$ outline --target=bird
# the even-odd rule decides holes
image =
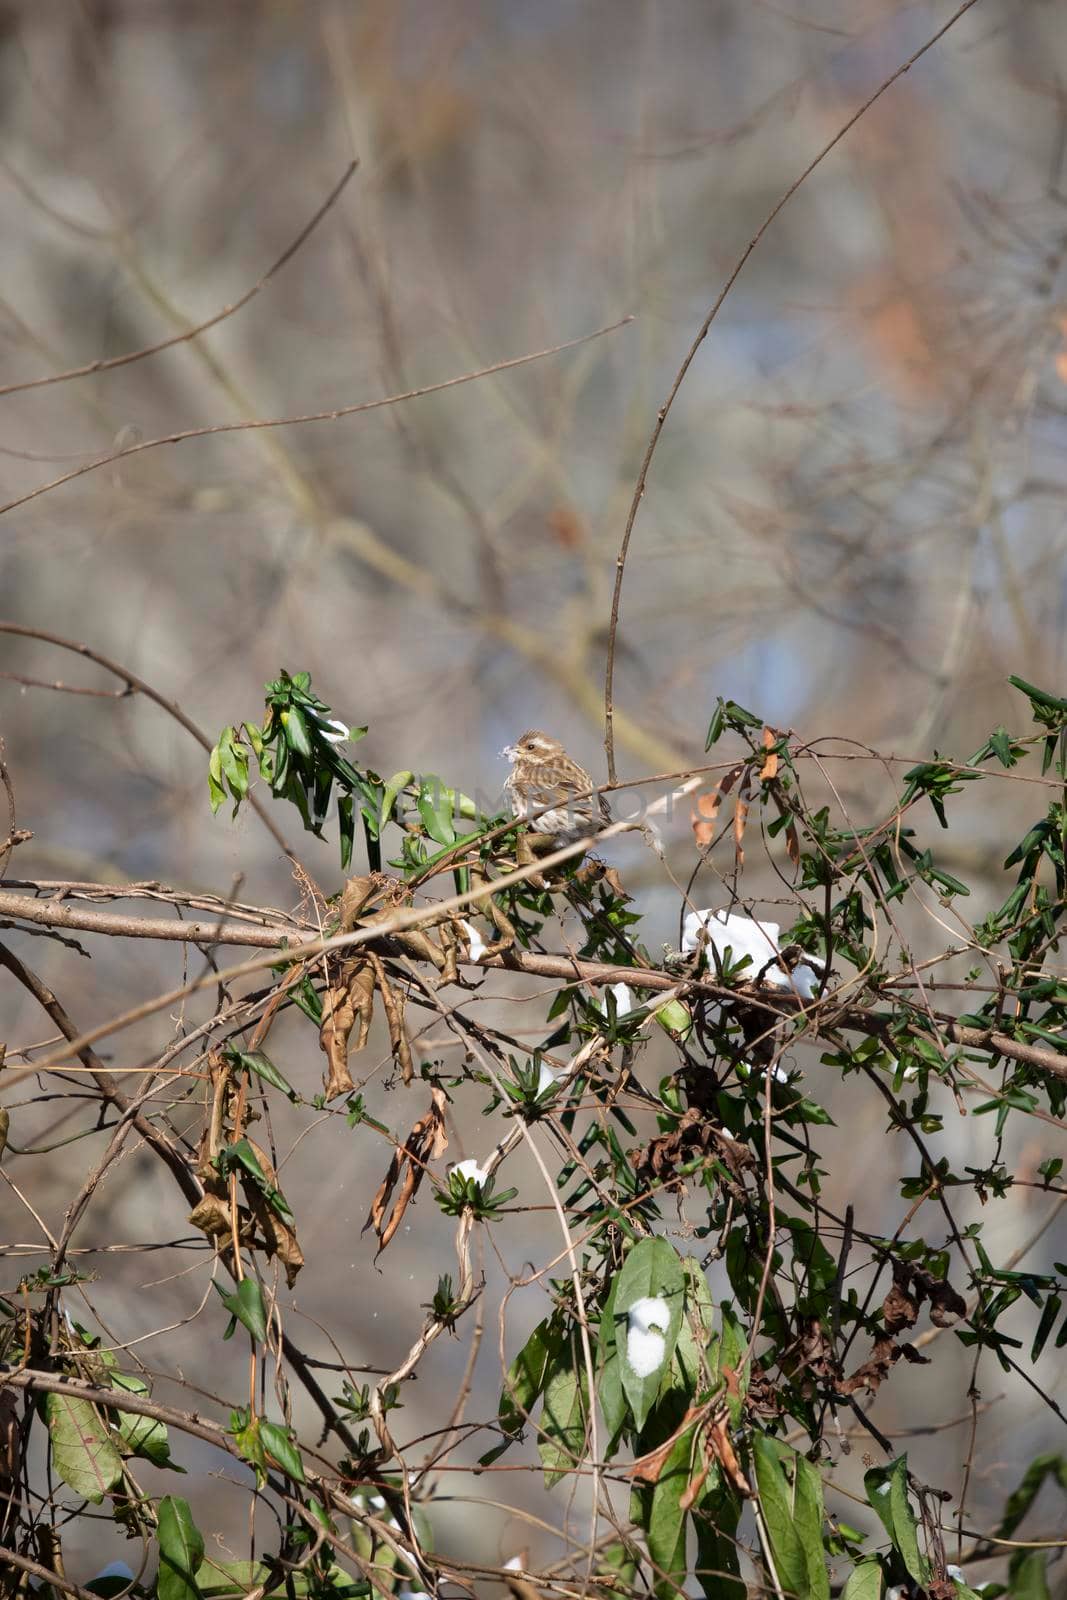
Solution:
[[[558,740],[539,730],[529,730],[501,753],[513,763],[505,787],[513,815],[526,823],[533,832],[554,837],[560,844],[569,843],[611,824],[612,818],[603,796],[592,792],[595,786],[592,776],[570,757]]]

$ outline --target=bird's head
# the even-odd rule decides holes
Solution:
[[[513,763],[519,760],[550,760],[563,754],[563,748],[559,741],[539,730],[528,730],[513,744],[505,748],[501,753]]]

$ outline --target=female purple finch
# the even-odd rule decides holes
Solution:
[[[560,844],[569,843],[611,824],[611,815],[602,795],[591,793],[595,786],[592,777],[568,755],[559,741],[541,731],[529,730],[502,752],[512,762],[512,770],[505,785],[513,814],[536,833],[551,836]]]

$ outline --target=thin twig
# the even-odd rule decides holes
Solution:
[[[199,727],[176,702],[168,699],[135,673],[87,645],[40,628],[11,621],[0,621],[0,632],[39,640],[84,657],[123,681],[129,690],[142,694],[176,720],[196,741],[201,747],[210,753],[213,747],[211,742]],[[284,836],[257,796],[250,793],[249,802],[280,848],[292,861],[296,859]]]
[[[329,194],[297,235],[263,275],[237,300],[198,324],[182,332],[145,347],[110,358],[102,358],[78,367],[47,376],[0,386],[0,397],[15,393],[61,383],[82,377],[108,371],[134,363],[195,338],[236,314],[255,298],[300,249],[334,205],[359,166],[358,160],[352,160]]]
[[[117,461],[160,447],[212,436],[259,430],[268,430],[322,422],[334,422],[340,419],[373,411],[437,393],[559,354],[616,331],[635,320],[631,314],[611,324],[554,346],[497,362],[454,377],[379,398],[327,410],[278,418],[252,419],[214,424],[179,431],[135,443],[97,457],[0,506],[1,516],[65,484]]]
[[[781,211],[810,175],[875,102],[931,48],[977,1],[964,0],[956,12],[917,50],[893,72],[842,126],[786,190],[748,243],[719,293],[688,350],[659,411],[640,466],[617,559],[609,626],[605,675],[604,705],[605,751],[610,783],[617,781],[614,746],[614,670],[622,585],[631,536],[645,491],[650,465],[668,416],[691,365],[727,297],[751,255]]]

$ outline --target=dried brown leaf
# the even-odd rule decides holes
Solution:
[[[887,1333],[896,1334],[915,1325],[917,1320],[920,1302],[908,1292],[908,1275],[906,1266],[899,1270],[901,1264],[894,1262],[894,1283],[884,1299],[882,1309]]]
[[[849,1377],[842,1380],[838,1386],[842,1393],[849,1395],[860,1389],[865,1389],[872,1394],[876,1393],[901,1355],[901,1349],[889,1336],[876,1339],[870,1358]]]
[[[710,1433],[715,1455],[719,1461],[725,1474],[729,1479],[739,1496],[743,1498],[752,1498],[753,1491],[740,1465],[728,1433],[727,1419],[718,1417],[711,1426]]]
[[[743,1194],[743,1174],[755,1162],[746,1147],[726,1136],[699,1107],[689,1108],[670,1132],[652,1138],[637,1159],[634,1169],[640,1183],[679,1192],[685,1185],[677,1173],[678,1167],[690,1164],[696,1156],[715,1157],[726,1167],[733,1181],[732,1190],[739,1199]]]
[[[794,822],[790,821],[785,830],[785,836],[787,851],[790,859],[794,866],[800,866],[800,850],[797,830]]]
[[[21,1457],[21,1433],[19,1413],[15,1395],[11,1390],[5,1389],[0,1392],[0,1499],[6,1502],[9,1507],[17,1502],[18,1486]]]
[[[189,1214],[188,1219],[189,1223],[203,1232],[210,1238],[230,1238],[232,1226],[230,1208],[227,1200],[217,1193],[207,1192]]]
[[[776,742],[776,736],[772,729],[766,726],[762,729],[762,742],[764,749],[768,751],[758,775],[761,781],[768,781],[773,779],[778,775],[779,756],[772,748]]]
[[[431,1090],[431,1108],[416,1122],[404,1144],[395,1149],[385,1176],[373,1198],[364,1230],[372,1226],[378,1237],[378,1253],[384,1250],[394,1236],[408,1206],[416,1194],[429,1161],[439,1158],[444,1152],[448,1143],[445,1125],[445,1093],[436,1087]]]
[[[696,844],[699,849],[704,849],[713,842],[716,819],[722,803],[722,793],[719,787],[713,790],[697,795],[690,815]]]
[[[739,796],[735,804],[733,823],[733,832],[737,865],[740,867],[744,865],[745,856],[742,842],[749,810],[749,802]]]
[[[241,1180],[249,1212],[258,1226],[268,1259],[276,1255],[285,1267],[287,1284],[291,1288],[304,1263],[304,1259],[294,1229],[287,1224],[270,1203],[264,1191],[242,1171]],[[277,1177],[273,1166],[265,1151],[252,1141],[248,1140],[270,1185],[277,1189]]]
[[[952,1327],[958,1319],[966,1314],[967,1307],[964,1299],[947,1281],[932,1279],[927,1289],[930,1301],[930,1320],[938,1327]]]
[[[400,1066],[403,1083],[408,1086],[413,1080],[414,1071],[410,1048],[404,1026],[404,996],[393,989],[380,958],[373,954],[369,957],[386,1014],[391,1046],[395,1058]]]
[[[327,1057],[328,1069],[324,1084],[325,1099],[329,1100],[340,1094],[353,1092],[355,1085],[348,1068],[348,1057],[351,1052],[361,1050],[366,1043],[372,1018],[375,976],[372,966],[363,959],[344,964],[336,980],[329,985],[323,997],[323,1012],[320,1030],[320,1045]],[[354,1042],[350,1039],[358,1018],[359,1027]]]
[[[663,1444],[634,1462],[629,1475],[632,1479],[652,1484],[657,1482],[667,1459],[678,1441],[692,1424],[704,1415],[705,1407],[690,1405],[679,1425]]]
[[[351,932],[380,887],[380,881],[373,875],[353,876],[347,880],[341,895],[339,904],[340,916],[338,931]]]

